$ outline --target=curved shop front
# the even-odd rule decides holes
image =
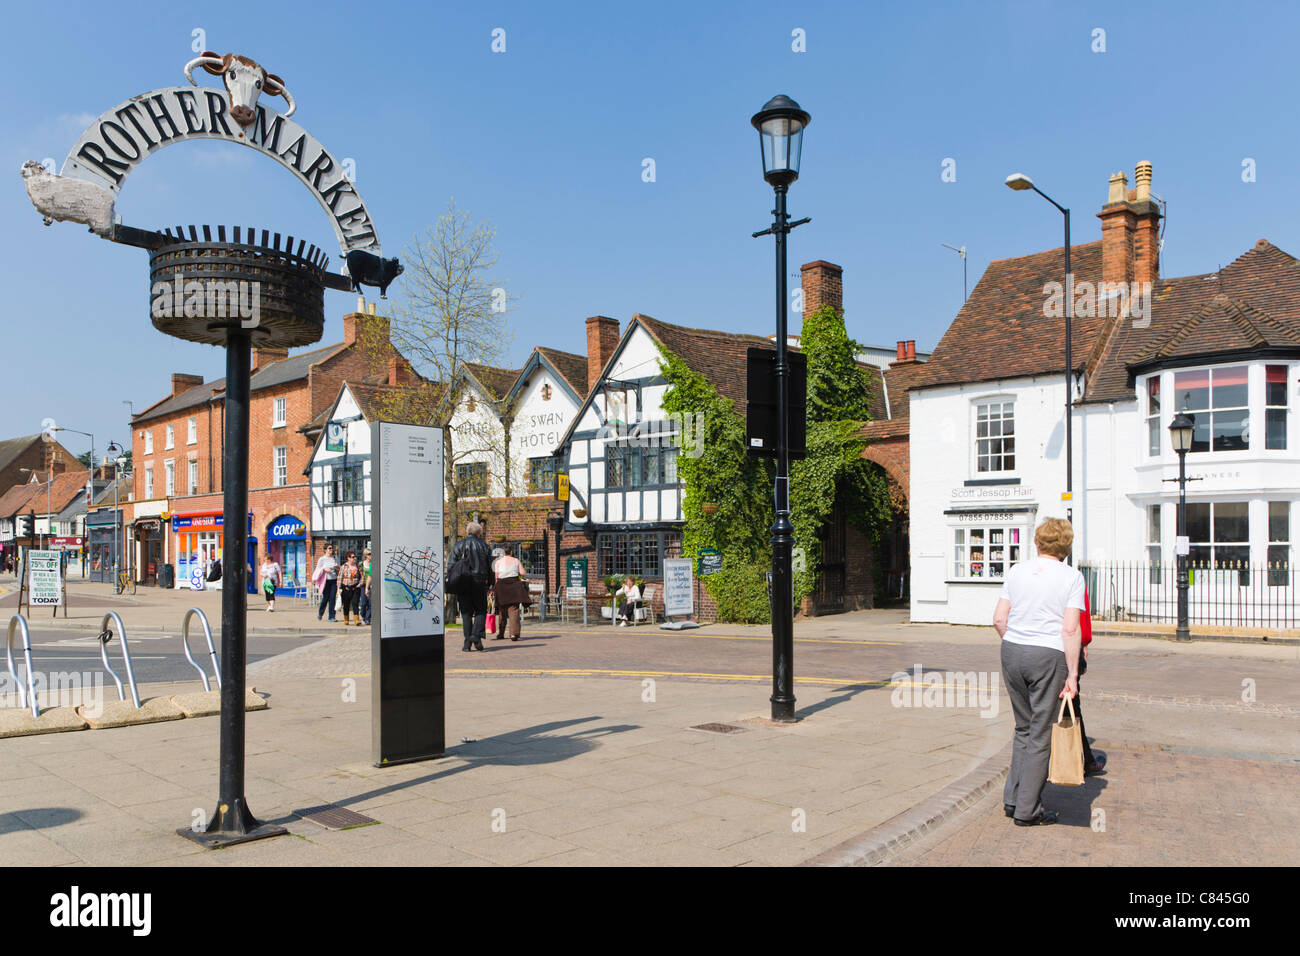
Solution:
[[[269,556],[280,565],[282,582],[276,593],[284,596],[305,597],[307,593],[308,573],[306,554],[306,523],[294,515],[282,515],[269,523],[266,529],[266,545]]]
[[[218,511],[171,514],[170,525],[175,538],[175,588],[198,590],[222,587],[222,580],[208,581],[214,560],[223,558],[224,535],[223,530],[223,514]],[[256,539],[250,536],[246,561],[251,562],[256,554]],[[250,535],[252,530],[252,513],[247,518]]]

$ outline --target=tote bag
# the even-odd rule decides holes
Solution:
[[[1084,782],[1083,751],[1080,727],[1072,697],[1062,699],[1057,721],[1052,728],[1050,761],[1048,779],[1053,784],[1067,786],[1081,786]],[[1070,705],[1070,715],[1065,714],[1067,699]]]

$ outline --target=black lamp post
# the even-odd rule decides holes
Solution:
[[[1172,444],[1179,457],[1179,499],[1176,534],[1179,540],[1186,535],[1186,456],[1192,444],[1194,428],[1194,418],[1181,412],[1174,417],[1169,426]],[[1176,542],[1177,609],[1176,641],[1190,641],[1188,603],[1187,555]]]
[[[1021,173],[1016,173],[1007,177],[1004,184],[1016,191],[1033,190],[1058,209],[1064,216],[1064,260],[1065,282],[1064,287],[1065,309],[1065,399],[1066,482],[1067,520],[1072,521],[1072,430],[1073,376],[1071,323],[1073,308],[1073,280],[1070,261],[1070,210],[1062,206],[1037,188],[1029,177]],[[1067,562],[1072,563],[1072,558],[1067,555]]]
[[[771,697],[771,716],[774,721],[790,722],[795,720],[795,697],[793,691],[793,635],[792,566],[793,532],[789,509],[789,435],[788,424],[789,372],[786,317],[787,303],[786,236],[794,228],[811,220],[788,221],[785,200],[789,185],[798,178],[803,134],[811,116],[784,94],[770,99],[750,121],[759,132],[764,178],[774,188],[776,204],[772,226],[753,235],[774,235],[776,242],[776,299],[777,459],[774,491],[775,519],[771,528],[773,549],[772,572],[773,693]]]

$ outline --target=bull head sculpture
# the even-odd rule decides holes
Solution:
[[[184,72],[191,85],[196,85],[191,71],[199,65],[212,75],[222,77],[227,90],[233,119],[242,126],[246,127],[252,124],[256,118],[255,107],[260,93],[264,91],[269,95],[281,95],[288,103],[288,109],[283,115],[287,117],[294,113],[296,106],[281,77],[268,72],[252,59],[231,53],[220,56],[206,50],[202,55],[189,62],[186,66]]]

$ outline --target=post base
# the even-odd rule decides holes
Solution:
[[[248,809],[244,798],[240,797],[231,805],[219,808],[206,828],[200,831],[189,828],[178,828],[176,833],[208,849],[215,849],[246,842],[287,834],[288,830],[280,825],[259,823]]]
[[[795,700],[779,700],[775,698],[771,698],[771,719],[776,722],[784,722],[793,723],[799,720],[795,712]]]

